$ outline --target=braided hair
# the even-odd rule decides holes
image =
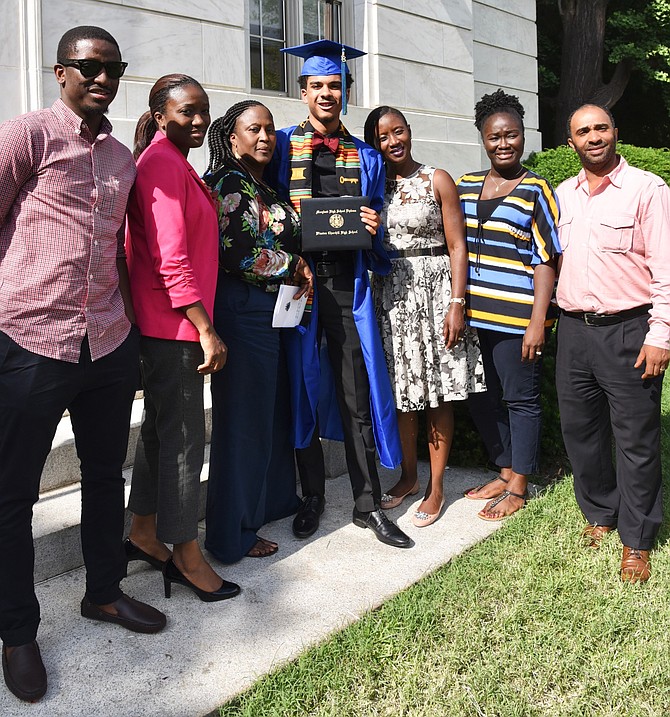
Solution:
[[[190,76],[182,74],[169,74],[158,79],[149,92],[149,109],[139,119],[137,123],[134,138],[133,156],[137,160],[142,153],[150,144],[158,128],[157,124],[154,118],[155,113],[164,114],[168,101],[174,89],[192,85],[205,92],[199,82]]]
[[[238,102],[231,106],[224,115],[213,121],[209,129],[208,137],[209,163],[205,174],[213,173],[224,166],[232,166],[243,171],[246,176],[250,173],[235,156],[229,136],[234,132],[238,118],[248,109],[255,106],[265,107],[261,102],[251,99]]]
[[[524,129],[523,119],[525,111],[517,96],[506,94],[501,88],[494,92],[483,96],[475,105],[475,119],[474,123],[477,129],[481,132],[484,124],[487,119],[493,115],[502,113],[509,114],[518,118],[521,124],[522,129]]]
[[[369,114],[364,125],[364,141],[379,151],[378,130],[378,126],[382,117],[388,114],[399,117],[408,128],[409,126],[406,118],[402,112],[396,108],[385,105],[373,109]]]

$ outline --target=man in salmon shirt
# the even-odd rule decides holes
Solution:
[[[670,359],[670,189],[659,176],[632,167],[616,152],[617,132],[610,110],[589,103],[575,110],[569,120],[569,145],[577,152],[583,168],[579,175],[562,183],[557,190],[561,211],[559,234],[563,255],[556,295],[560,309],[556,379],[563,436],[573,470],[576,499],[588,522],[583,534],[587,546],[597,548],[605,534],[617,528],[623,547],[620,576],[626,582],[644,582],[650,578],[649,553],[662,520],[660,436],[660,407],[663,376]],[[616,451],[616,461],[612,455],[612,436]]]

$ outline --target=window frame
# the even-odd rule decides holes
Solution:
[[[281,97],[300,98],[300,89],[297,79],[303,63],[302,59],[292,55],[284,54],[285,91],[273,90],[251,86],[251,35],[250,20],[247,24],[249,62],[249,73],[248,73],[250,92],[254,94]],[[304,32],[303,20],[304,10],[303,0],[281,0],[282,4],[284,25],[284,37],[285,47],[303,44]],[[353,15],[353,0],[334,0],[340,7],[340,36],[345,44],[353,45],[354,30]],[[350,70],[355,78],[355,72],[350,65]],[[249,7],[246,17],[250,17]]]

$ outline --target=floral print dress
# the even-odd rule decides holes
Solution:
[[[443,322],[447,312],[451,295],[451,271],[449,255],[393,258],[391,272],[385,276],[374,275],[372,285],[381,337],[398,410],[408,412],[437,407],[441,402],[466,399],[468,394],[485,390],[484,372],[476,332],[467,328],[464,338],[450,350],[446,350],[443,335]],[[434,168],[423,165],[410,176],[399,180],[387,180],[382,218],[385,229],[385,247],[388,251],[424,249],[445,246],[445,240],[441,209],[434,195],[433,186]]]
[[[300,224],[298,215],[290,204],[281,200],[269,187],[252,181],[237,169],[226,168],[213,175],[206,176],[205,180],[212,189],[218,208],[220,243],[220,265],[227,272],[237,275],[245,281],[263,288],[267,291],[277,291],[279,284],[286,283],[294,273],[298,258],[294,253],[299,249]]]

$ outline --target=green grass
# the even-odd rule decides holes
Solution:
[[[491,537],[290,664],[261,679],[253,688],[220,708],[221,717],[350,717],[461,717],[601,716],[626,717],[670,715],[670,530],[665,525],[653,557],[653,577],[646,585],[623,585],[617,577],[621,546],[616,534],[608,536],[599,552],[582,549],[577,538],[584,522],[573,498],[571,480],[564,480],[552,486]],[[666,379],[663,427],[664,475],[670,479],[670,381]]]

